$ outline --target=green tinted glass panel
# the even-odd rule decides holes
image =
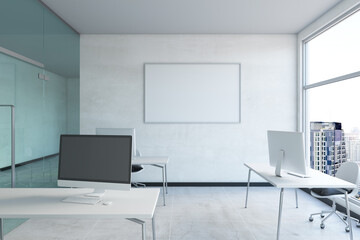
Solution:
[[[15,162],[24,164],[16,168],[16,187],[56,187],[57,173],[57,156],[51,156],[58,153],[59,147],[59,136],[66,132],[79,133],[79,65],[80,57],[79,46],[80,42],[79,35],[42,5],[39,0],[0,0],[0,47],[10,50],[26,57],[44,64],[44,69],[38,67],[10,56],[0,53],[0,104],[10,104],[15,105]],[[5,170],[11,165],[11,113],[10,108],[0,107],[0,167],[1,171],[0,182],[0,187],[11,187],[10,170]],[[4,222],[4,232],[7,233],[26,220],[23,219],[14,219]]]
[[[58,18],[51,13],[48,9],[44,9],[44,53],[46,70],[48,70],[68,78],[79,77],[80,47],[79,35]]]
[[[0,0],[0,46],[28,57],[34,60],[41,62],[43,61],[43,6],[36,0]]]

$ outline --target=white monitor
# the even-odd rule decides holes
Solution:
[[[269,154],[270,165],[276,167],[275,173],[277,176],[281,176],[281,169],[291,174],[302,177],[306,177],[309,176],[308,169],[305,158],[304,153],[304,137],[302,132],[296,132],[274,131],[267,131],[268,140]]]
[[[131,184],[132,145],[132,136],[88,135],[61,135],[60,142],[58,180],[58,186],[67,187],[91,188],[95,190],[93,194],[88,194],[88,196],[95,196],[100,197],[105,191],[105,189],[124,190],[130,190]]]
[[[96,128],[96,134],[99,135],[128,135],[132,136],[132,140],[133,156],[137,156],[136,141],[136,139],[135,128]]]

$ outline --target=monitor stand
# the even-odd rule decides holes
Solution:
[[[279,157],[277,159],[275,171],[275,175],[278,177],[282,177],[281,172],[281,166],[285,156],[285,152],[284,150],[280,150],[279,153]]]
[[[101,198],[105,193],[105,189],[94,189],[94,191],[90,193],[84,194],[85,197],[90,197]]]
[[[72,196],[70,196],[64,199],[63,201],[66,202],[83,204],[87,204],[94,205],[100,202],[101,201],[101,197],[105,194],[105,190],[103,189],[94,189],[94,191],[90,193]]]
[[[301,174],[292,172],[287,172],[287,174],[302,178],[309,178],[312,176],[308,174],[306,175]]]

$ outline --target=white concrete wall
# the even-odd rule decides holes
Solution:
[[[137,132],[137,146],[144,155],[168,155],[171,159],[168,168],[170,182],[245,182],[247,178],[247,169],[243,166],[244,162],[268,163],[268,158],[266,134],[267,129],[284,130],[295,130],[297,117],[296,66],[296,35],[81,35],[80,92],[80,133],[94,134],[97,127],[135,127]],[[144,63],[168,63],[241,63],[241,124],[144,124]],[[147,181],[161,181],[160,169],[148,167],[136,176],[136,180]],[[262,181],[259,177],[253,180]]]

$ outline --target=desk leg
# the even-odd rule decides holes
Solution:
[[[4,240],[3,223],[3,219],[1,218],[0,218],[0,240]]]
[[[142,240],[146,240],[146,225],[145,221],[139,220],[141,219],[131,218],[126,219],[128,220],[142,225]],[[2,238],[1,240],[3,240]]]
[[[166,178],[166,165],[162,166],[164,165],[153,164],[151,165],[162,169],[162,173],[163,185],[163,205],[166,206],[166,193],[167,189]]]
[[[165,171],[165,176],[166,190],[166,194],[168,194],[168,186],[167,171],[167,164],[164,165]]]
[[[351,222],[350,210],[349,205],[348,198],[348,194],[346,190],[345,192],[346,207],[347,211],[347,218],[350,230],[350,239],[353,240],[353,234]]]
[[[245,208],[247,208],[248,196],[248,194],[250,183],[251,169],[249,169],[248,176],[247,190],[246,193]]]
[[[154,213],[152,220],[152,226],[153,240],[156,240],[156,234],[155,227],[156,229],[155,224],[155,215]]]
[[[165,176],[165,168],[163,165],[162,169],[163,183],[163,205],[166,206],[166,195],[165,197],[166,193],[166,189]]]
[[[277,238],[275,239],[279,240],[280,236],[280,232],[281,220],[282,211],[283,203],[283,198],[284,188],[281,188],[280,194],[279,207],[278,219],[277,234]]]
[[[295,192],[296,204],[296,208],[298,208],[298,197],[297,190],[295,187]]]

